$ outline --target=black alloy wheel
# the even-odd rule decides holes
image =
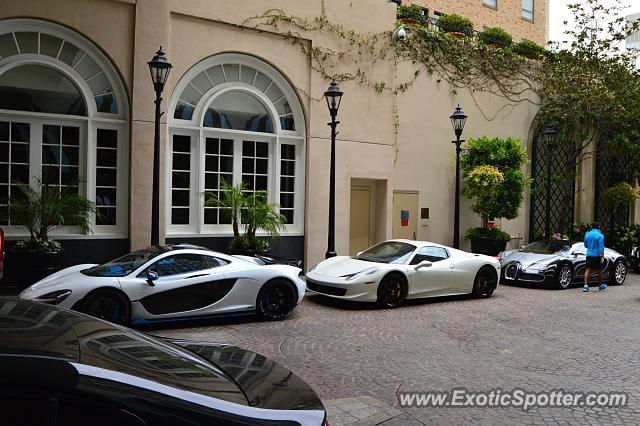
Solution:
[[[85,314],[117,324],[126,325],[130,322],[131,309],[129,300],[125,296],[118,292],[109,290],[100,290],[88,295],[80,310]]]
[[[490,267],[484,266],[477,273],[473,283],[473,288],[472,295],[477,298],[490,298],[497,286],[498,281],[496,272]]]
[[[283,320],[290,314],[295,307],[297,302],[297,294],[295,289],[291,283],[282,279],[275,279],[265,284],[259,292],[256,305],[257,313],[260,318],[267,320]]]
[[[387,308],[396,308],[402,305],[407,298],[408,290],[407,284],[403,276],[397,273],[390,273],[383,278],[378,287],[377,303],[382,307]]]

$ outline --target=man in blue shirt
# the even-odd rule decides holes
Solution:
[[[607,287],[603,280],[602,264],[604,263],[604,235],[599,231],[600,225],[598,222],[592,222],[592,230],[585,234],[584,243],[587,250],[586,257],[586,268],[584,276],[584,285],[582,291],[587,293],[589,290],[588,281],[591,270],[597,270],[599,273],[599,290],[603,292]]]

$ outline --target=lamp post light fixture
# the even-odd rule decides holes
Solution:
[[[328,237],[328,247],[324,258],[328,258],[336,256],[335,245],[335,142],[337,134],[336,127],[340,122],[335,120],[340,106],[341,99],[344,93],[340,89],[335,81],[332,81],[329,87],[324,94],[331,117],[331,122],[327,124],[331,127],[331,143],[330,166],[329,210]]]
[[[154,145],[153,168],[152,210],[151,227],[151,245],[159,245],[159,212],[160,208],[159,203],[160,151],[160,126],[162,93],[170,71],[172,66],[168,61],[161,46],[153,58],[148,64],[156,95],[155,104],[155,124]]]
[[[455,134],[456,140],[452,142],[456,147],[456,173],[454,218],[453,241],[453,247],[457,249],[459,246],[459,233],[460,211],[460,164],[461,144],[466,141],[460,139],[463,132],[467,116],[462,110],[459,104],[458,105],[453,113],[450,117]]]
[[[542,132],[544,142],[546,146],[547,156],[547,170],[546,195],[545,218],[545,225],[544,234],[546,239],[550,239],[550,224],[551,202],[552,167],[553,151],[555,147],[555,143],[558,132],[554,127],[546,127]]]

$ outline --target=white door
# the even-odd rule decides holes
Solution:
[[[452,263],[446,250],[440,247],[430,246],[420,247],[409,264],[414,266],[425,260],[432,262],[432,266],[424,267],[413,271],[410,278],[410,291],[413,296],[418,297],[435,296],[456,293],[460,293],[455,276],[455,271]]]

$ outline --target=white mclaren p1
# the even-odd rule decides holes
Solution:
[[[367,302],[376,302],[383,307],[394,308],[403,304],[406,299],[465,294],[471,294],[477,297],[490,297],[497,285],[500,274],[500,263],[496,258],[462,251],[438,244],[427,242],[407,240],[390,240],[377,244],[354,257],[338,256],[324,260],[306,274],[307,290],[330,297]]]
[[[277,320],[286,318],[304,296],[306,285],[299,277],[300,268],[286,265],[263,265],[261,261],[241,256],[231,256],[195,246],[173,245],[153,246],[146,249],[133,252],[102,265],[84,264],[70,267],[53,274],[34,284],[19,294],[20,298],[53,304],[83,312],[96,317],[120,324],[139,324],[218,316],[232,316],[255,313],[264,319]]]

